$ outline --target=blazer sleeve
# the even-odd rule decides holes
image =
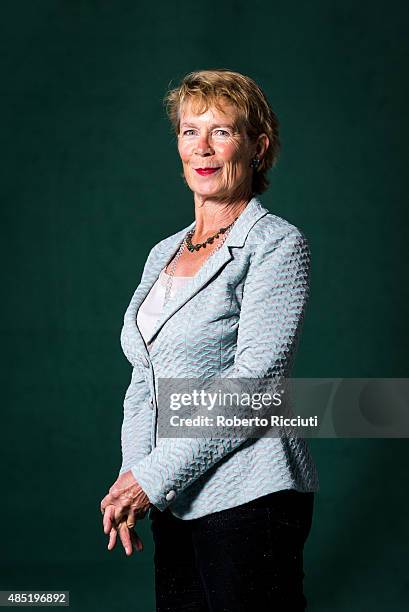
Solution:
[[[121,439],[122,461],[121,467],[119,471],[119,475],[129,470],[151,451],[151,432],[153,425],[153,416],[152,411],[148,403],[149,399],[149,391],[146,385],[146,381],[142,373],[137,367],[133,367],[130,383],[126,391],[123,403],[123,418],[121,430]],[[145,263],[141,278],[140,285],[143,281],[148,270],[153,256],[158,245],[155,245],[151,250]],[[139,285],[135,290],[134,295],[138,291]]]
[[[244,286],[239,324],[234,368],[228,373],[227,378],[247,377],[252,378],[266,378],[287,375],[295,352],[309,290],[310,253],[307,240],[301,232],[294,226],[284,237],[260,243],[255,247]],[[166,496],[171,491],[179,494],[223,458],[241,445],[247,438],[230,436],[225,438],[214,438],[210,437],[169,439],[161,438],[153,451],[131,468],[133,474],[153,504],[160,510],[164,510],[175,497],[173,493],[167,502]]]
[[[118,475],[129,470],[151,452],[151,435],[153,415],[151,409],[148,404],[148,399],[146,391],[146,382],[140,371],[134,367],[132,371],[131,381],[126,392],[123,404],[123,419],[121,431],[122,464]]]

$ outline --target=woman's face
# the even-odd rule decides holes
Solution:
[[[180,126],[178,138],[178,150],[182,161],[185,178],[191,190],[197,195],[207,198],[221,199],[244,196],[251,194],[252,170],[250,163],[256,152],[255,143],[251,143],[239,118],[238,109],[227,101],[221,101],[222,111],[212,105],[206,112],[196,115],[189,100],[182,106],[180,114]]]

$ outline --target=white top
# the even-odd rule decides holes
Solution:
[[[146,344],[146,339],[150,336],[158,319],[162,312],[164,301],[167,281],[170,275],[166,273],[165,268],[161,270],[158,278],[154,284],[138,310],[137,315],[137,325]],[[175,276],[174,275],[170,295],[171,300],[179,288],[192,278],[192,276]],[[151,350],[154,340],[147,344],[148,351]]]

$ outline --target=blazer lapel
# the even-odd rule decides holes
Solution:
[[[167,302],[150,335],[146,341],[150,342],[172,315],[176,313],[182,306],[202,289],[232,257],[232,255],[225,242],[222,247],[207,259],[201,267],[195,276],[191,278],[179,288],[174,298]]]
[[[137,313],[142,303],[158,278],[160,273],[170,259],[174,256],[178,249],[182,240],[188,231],[194,226],[194,221],[191,224],[176,234],[171,241],[165,241],[165,245],[155,253],[153,260],[147,268],[143,279],[134,293],[124,316],[124,322],[121,334],[121,342],[122,348],[129,361],[134,364],[140,354],[148,354],[147,346],[137,325]]]
[[[195,276],[194,276],[179,288],[174,298],[167,302],[150,335],[146,341],[150,342],[156,335],[167,321],[187,302],[212,280],[217,274],[233,257],[230,247],[237,246],[242,247],[249,230],[256,221],[270,211],[261,206],[258,198],[253,198],[248,204],[229,233],[221,248],[219,249],[207,259],[205,261]],[[165,263],[169,261],[169,256]]]
[[[194,222],[176,234],[170,243],[166,243],[162,250],[156,254],[155,258],[146,273],[146,277],[135,292],[124,318],[124,326],[121,336],[122,347],[128,358],[132,362],[139,352],[148,353],[146,343],[150,342],[159,332],[167,321],[190,299],[209,283],[212,279],[233,257],[230,247],[242,247],[251,228],[260,218],[269,213],[268,209],[263,207],[257,197],[253,197],[247,205],[232,228],[221,248],[212,254],[204,263],[195,276],[188,280],[177,292],[174,298],[168,301],[145,343],[136,323],[137,312],[143,301],[158,278],[160,273],[177,251],[184,236],[194,226]]]

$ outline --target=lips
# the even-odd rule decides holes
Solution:
[[[207,176],[213,174],[219,170],[221,168],[219,167],[207,167],[203,168],[195,168],[195,170],[199,175],[203,176]]]

